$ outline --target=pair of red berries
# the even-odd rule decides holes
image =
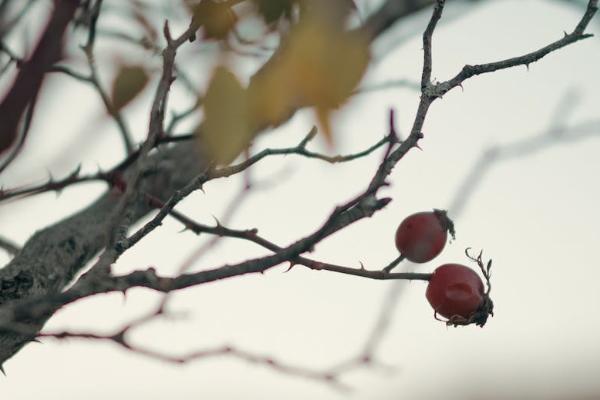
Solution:
[[[483,326],[492,311],[492,303],[489,297],[489,268],[492,264],[488,264],[487,272],[481,261],[481,255],[477,258],[471,257],[467,251],[467,256],[478,263],[488,282],[488,291],[485,290],[483,282],[477,273],[469,267],[459,264],[444,264],[435,269],[429,280],[426,292],[426,298],[436,313],[446,318],[449,325],[466,325],[472,323]],[[396,246],[400,252],[402,257],[416,263],[423,263],[431,260],[441,253],[447,240],[448,231],[454,238],[454,226],[444,210],[435,210],[431,212],[421,212],[409,216],[402,221],[396,232],[395,238]]]

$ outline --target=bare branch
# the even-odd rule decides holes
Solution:
[[[301,143],[293,147],[277,149],[266,149],[260,152],[237,165],[226,167],[203,174],[201,179],[195,184],[200,185],[184,196],[185,197],[205,183],[216,178],[228,177],[246,170],[252,165],[266,157],[280,155],[299,155],[332,163],[348,162],[369,155],[389,141],[386,136],[365,150],[353,154],[331,156],[306,150],[306,144],[316,135],[316,127],[305,137]],[[111,185],[124,188],[126,184],[123,180],[123,172],[125,168],[130,166],[132,162],[138,159],[140,152],[139,150],[130,155],[130,162],[126,160],[107,172],[100,171],[94,174],[80,175],[80,167],[61,180],[50,179],[43,184],[13,189],[0,189],[0,202],[19,197],[44,193],[50,191],[60,191],[69,186],[81,183],[97,181],[105,181]],[[161,137],[156,140],[155,147],[159,145],[196,139],[194,134]]]
[[[357,361],[365,357],[369,360],[373,355],[375,349],[382,339],[389,325],[390,317],[398,300],[398,296],[403,283],[396,282],[389,289],[378,318],[378,322],[374,327],[364,349],[358,355],[343,365],[356,365]],[[472,174],[477,174],[477,179],[470,175],[466,177],[464,182],[457,192],[457,196],[448,209],[455,215],[461,212],[467,200],[479,181],[500,152],[493,150],[483,155],[472,170]],[[584,124],[587,128],[579,135],[562,135],[561,133],[567,131],[567,128],[557,133],[555,127],[538,138],[531,140],[527,139],[522,144],[514,144],[516,149],[533,151],[554,143],[575,140],[593,135],[597,135],[599,131],[598,122]],[[411,131],[411,135],[419,132],[428,108],[427,99],[428,89],[423,92],[413,127]],[[575,31],[583,32],[597,8],[596,2],[590,0],[586,13]],[[431,59],[427,54],[431,54],[431,39],[424,33],[424,47],[425,57],[424,68]],[[429,72],[423,71],[423,77],[431,76]],[[426,81],[426,87],[431,85]],[[531,147],[524,143],[531,143]],[[428,28],[432,25],[431,19]],[[435,18],[435,10],[432,18]],[[508,144],[508,148],[514,147]],[[554,136],[551,131],[556,132]]]
[[[130,206],[135,200],[142,182],[141,178],[148,153],[155,147],[158,139],[163,133],[164,116],[170,88],[173,80],[175,58],[178,48],[194,35],[195,29],[192,23],[178,38],[173,39],[170,32],[168,22],[164,23],[164,34],[168,44],[163,51],[163,69],[160,81],[157,87],[150,113],[150,119],[147,137],[131,167],[131,174],[126,182],[125,191],[109,221],[110,231],[108,237],[108,243],[105,250],[101,255],[97,263],[81,278],[86,280],[99,274],[109,273],[110,267],[129,246],[126,244],[130,241],[126,238],[128,228],[134,220],[134,214]],[[173,204],[174,206],[180,199]]]
[[[98,17],[99,18],[103,0],[95,0],[94,4],[89,11],[89,18],[90,20],[89,25],[88,38],[87,42],[83,48],[86,53],[93,54],[93,48],[95,43]]]
[[[36,0],[28,0],[25,2],[20,2],[25,4],[22,7],[15,15],[12,19],[5,21],[4,18],[6,10],[9,4],[9,1],[3,1],[0,6],[0,37],[6,36],[9,32],[13,30],[16,25],[20,22],[27,13]]]
[[[323,270],[378,280],[420,280],[429,281],[431,274],[425,273],[391,273],[390,266],[395,267],[403,258],[402,256],[398,257],[385,267],[372,270],[368,270],[361,266],[361,268],[352,268],[314,260],[306,257],[299,256],[290,260],[291,266],[298,265],[302,265],[314,270]],[[204,233],[212,234],[221,237],[227,237],[247,240],[276,253],[282,251],[282,247],[258,235],[258,229],[237,230],[228,228],[219,223],[213,227],[198,223],[180,213],[176,212],[170,215],[183,224],[189,230],[197,234]]]
[[[65,188],[72,185],[81,183],[97,181],[105,181],[109,183],[113,183],[114,173],[110,172],[104,172],[100,171],[94,174],[86,175],[80,175],[80,165],[74,171],[62,179],[56,180],[51,177],[43,184],[26,187],[11,189],[0,189],[0,203],[10,199],[23,197],[52,191],[56,191],[58,193]]]
[[[95,86],[94,82],[94,78],[91,76],[85,75],[79,72],[75,71],[68,67],[63,65],[53,65],[47,72],[61,73],[83,82],[87,83],[91,83]]]
[[[562,38],[530,53],[524,55],[486,64],[472,65],[465,65],[459,73],[452,79],[432,85],[426,91],[426,95],[434,97],[441,97],[450,90],[459,86],[466,80],[474,76],[522,65],[527,66],[537,61],[552,52],[579,41],[593,36],[594,35],[584,33],[586,28],[598,9],[598,0],[589,0],[585,13],[572,32],[567,34],[566,31]]]
[[[373,14],[369,16],[365,23],[363,28],[374,38],[382,34],[399,20],[426,8],[432,4],[435,0],[419,0],[409,1],[387,0],[379,10]]]
[[[0,236],[0,248],[4,249],[6,252],[14,256],[15,255],[19,253],[21,249],[20,248],[17,244],[10,240],[4,237]]]
[[[437,0],[435,4],[433,13],[423,35],[423,40],[424,62],[422,70],[421,86],[421,90],[424,91],[431,81],[432,65],[432,37],[436,26],[442,15],[445,2],[445,0]]]
[[[134,151],[134,147],[131,134],[126,122],[119,110],[114,107],[108,94],[102,85],[99,76],[93,51],[93,46],[83,47],[88,63],[90,73],[89,78],[74,72],[65,67],[58,67],[57,72],[62,72],[79,80],[91,83],[100,97],[108,113],[115,122],[117,126],[127,153],[130,154]]]
[[[66,0],[55,4],[54,9],[39,41],[30,58],[22,62],[19,72],[6,96],[0,102],[0,114],[3,120],[0,126],[0,152],[6,150],[17,140],[19,127],[22,118],[27,109],[31,113],[45,74],[46,70],[61,58],[63,37],[68,25],[73,17],[79,2],[78,0]],[[27,130],[23,130],[22,135],[26,135]],[[9,164],[5,163],[1,169],[5,168]],[[13,154],[12,160],[18,149]]]
[[[285,363],[269,356],[252,353],[230,345],[226,345],[194,351],[183,355],[177,356],[163,353],[133,344],[127,338],[128,328],[111,335],[102,335],[90,332],[72,332],[66,331],[43,333],[38,334],[38,338],[71,339],[100,340],[114,343],[128,351],[163,362],[178,364],[183,364],[220,357],[231,357],[252,364],[261,365],[280,373],[305,379],[324,382],[339,390],[349,390],[348,386],[339,381],[339,374],[326,371],[321,372]]]
[[[264,157],[274,154],[298,154],[331,162],[351,160],[349,156],[339,158],[321,155],[305,150],[311,135],[295,148],[261,152],[236,165],[215,169],[207,168],[207,160],[198,160],[194,147],[181,143],[175,143],[162,151],[149,154],[164,134],[164,119],[168,94],[176,71],[174,61],[177,48],[196,34],[194,23],[180,36],[173,38],[167,24],[163,30],[168,45],[163,52],[163,72],[153,101],[147,138],[139,151],[133,152],[120,165],[126,185],[125,193],[107,193],[89,207],[71,217],[34,235],[19,254],[0,273],[2,279],[18,279],[23,287],[8,298],[0,291],[0,324],[3,330],[0,336],[0,363],[12,356],[40,330],[46,320],[59,308],[72,302],[95,294],[126,290],[133,287],[146,287],[164,293],[231,277],[263,272],[284,262],[301,263],[316,270],[324,270],[375,279],[428,279],[427,274],[398,274],[388,272],[387,267],[370,270],[348,267],[311,260],[302,256],[331,234],[373,214],[387,205],[391,199],[376,197],[394,167],[423,137],[422,128],[430,105],[447,88],[431,84],[432,64],[431,41],[436,24],[441,16],[444,0],[438,0],[423,39],[424,62],[421,80],[422,94],[409,137],[401,143],[396,136],[391,114],[389,135],[356,157],[363,156],[387,144],[382,162],[364,192],[334,209],[326,220],[310,234],[285,247],[281,247],[247,230],[243,239],[251,240],[271,250],[274,254],[234,264],[168,278],[158,275],[155,270],[138,271],[122,276],[111,276],[109,267],[128,246],[126,232],[131,223],[145,215],[153,208],[147,201],[146,193],[161,199],[167,197],[174,200],[161,205],[160,217],[153,222],[157,227],[166,215],[176,215],[177,191],[192,183],[197,186],[210,175],[211,179],[229,176],[245,170]],[[66,283],[108,242],[107,248],[92,271],[99,270],[106,273],[86,275],[67,290],[63,291]],[[573,37],[547,53],[588,36],[583,33],[597,7],[597,1],[591,0],[586,14],[576,28],[578,38]],[[365,26],[374,36],[384,31],[402,12],[397,12],[390,17],[370,19]],[[218,225],[203,229],[223,233],[224,227]],[[144,230],[128,238],[139,241],[146,234]],[[485,64],[499,70],[508,66]],[[385,7],[392,7],[393,1],[387,1]]]

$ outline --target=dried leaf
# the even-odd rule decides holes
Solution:
[[[147,84],[149,80],[149,76],[146,70],[142,66],[134,65],[122,65],[119,70],[113,82],[111,96],[111,103],[114,110],[118,111],[124,107],[133,100],[136,96],[140,94]]]
[[[158,33],[152,22],[148,19],[146,15],[147,12],[146,7],[148,7],[138,0],[136,0],[131,2],[133,18],[144,31],[144,41],[153,44],[157,41],[158,37]]]
[[[342,105],[350,96],[361,80],[367,68],[369,61],[369,51],[367,39],[358,32],[348,32],[326,24],[324,20],[316,17],[305,21],[292,33],[284,56],[286,73],[293,81],[292,86],[297,97],[297,102],[315,107],[323,132],[330,143],[332,142],[332,131],[329,124],[325,122],[331,111]]]
[[[304,15],[308,14],[312,17],[317,16],[328,20],[328,24],[335,24],[342,25],[346,23],[349,16],[358,10],[354,0],[329,0],[325,1],[321,0],[301,0],[300,3],[301,7],[301,11]]]
[[[195,23],[199,26],[203,28],[203,37],[206,39],[221,39],[225,38],[235,25],[237,21],[237,17],[229,5],[223,2],[216,2],[212,0],[202,0],[200,3],[191,5],[188,2],[188,8],[193,15]]]
[[[276,127],[288,120],[293,114],[297,107],[297,103],[294,99],[294,91],[293,80],[289,75],[289,71],[281,66],[279,62],[275,61],[273,65],[265,68],[252,78],[248,90],[248,96],[253,127],[258,131],[262,130],[268,127]]]
[[[205,117],[204,122],[199,128],[198,134],[201,146],[212,158],[216,162],[220,164],[230,163],[240,152],[248,146],[253,137],[253,131],[250,126],[249,121],[247,93],[233,73],[223,67],[218,67],[211,80],[204,99],[204,109]]]
[[[270,126],[277,126],[289,119],[297,108],[308,106],[314,107],[323,132],[327,141],[331,144],[333,135],[329,120],[330,113],[348,99],[364,75],[369,62],[369,52],[367,39],[359,33],[345,31],[341,25],[328,24],[329,19],[318,16],[308,17],[298,24],[275,55],[251,81],[248,91],[253,126],[260,130]]]
[[[262,17],[267,25],[277,21],[281,18],[284,17],[289,19],[291,16],[293,5],[298,1],[294,0],[253,0],[258,12]]]

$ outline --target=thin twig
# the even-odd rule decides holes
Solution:
[[[285,247],[280,247],[268,242],[274,254],[238,263],[171,277],[159,276],[154,269],[141,270],[122,276],[103,275],[93,280],[81,279],[68,290],[57,292],[35,299],[27,299],[4,307],[1,326],[7,330],[21,321],[38,321],[42,318],[46,318],[63,305],[94,294],[126,290],[133,287],[146,287],[164,293],[246,274],[261,273],[284,262],[295,262],[302,259],[303,255],[327,237],[357,221],[371,216],[389,203],[390,199],[377,197],[379,190],[386,185],[386,180],[394,167],[418,142],[423,135],[421,131],[429,106],[441,93],[437,85],[431,85],[431,41],[436,22],[435,15],[441,16],[444,0],[438,0],[434,14],[423,37],[425,57],[422,78],[422,94],[409,137],[401,143],[391,138],[396,137],[391,123],[388,139],[384,143],[388,144],[383,160],[366,189],[359,195],[334,208],[326,220],[310,234]],[[132,193],[137,191],[136,185],[141,169],[138,164],[143,163],[149,149],[153,147],[162,128],[167,95],[173,74],[166,74],[167,68],[163,66],[163,74],[152,109],[149,133],[138,159],[132,160],[133,170],[124,199],[118,207],[114,220],[123,223],[112,244],[118,244],[129,221],[124,211]],[[376,279],[391,279],[400,275],[380,270],[370,271],[324,263],[312,264],[313,269],[332,271]],[[251,161],[252,157],[238,165],[209,171],[213,177],[225,177],[244,170],[261,158]],[[166,25],[167,50],[177,39],[173,40]],[[591,0],[588,7],[593,7],[592,16],[597,6],[597,1]],[[585,28],[591,16],[586,21],[584,16],[579,25]],[[31,330],[41,329],[39,324],[31,324]],[[116,259],[111,256],[102,262]],[[426,276],[413,278],[426,280]],[[163,60],[166,64],[166,49]],[[115,250],[109,246],[109,251]]]
[[[454,200],[448,208],[454,216],[461,212],[473,190],[494,161],[499,159],[500,154],[505,155],[504,145],[501,152],[499,148],[494,148],[482,155],[480,159],[475,165],[470,175],[466,177],[464,183],[459,187]],[[505,150],[512,149],[520,155],[527,151],[534,151],[539,150],[550,144],[573,140],[598,134],[598,123],[585,124],[585,126],[592,129],[588,131],[584,130],[580,135],[565,135],[560,133],[567,132],[567,127],[557,133],[555,127],[533,139],[526,139],[521,142],[507,145]],[[402,282],[396,282],[389,290],[382,309],[379,314],[378,322],[373,329],[364,350],[360,353],[359,358],[364,354],[371,355],[376,347],[381,341],[389,325],[390,317],[398,298]],[[542,50],[520,58],[512,59],[514,61],[508,63],[504,62],[488,64],[500,68],[508,68],[516,61],[521,61],[537,57],[541,58],[545,50],[551,47],[553,51],[576,41],[574,37],[570,39],[565,36],[560,45],[552,44],[541,49]],[[423,104],[425,99],[435,91],[426,83],[423,92],[411,134],[417,132],[422,125],[418,122],[423,119],[428,107]],[[597,9],[597,1],[589,1],[586,11],[575,31],[581,35]],[[425,53],[430,55],[425,57],[424,69],[431,60],[431,35],[434,31],[424,34],[424,45]],[[424,71],[422,76],[432,75]],[[436,18],[437,7],[432,18]],[[445,87],[444,84],[438,84],[437,87]],[[579,37],[583,39],[585,35]],[[428,27],[432,24],[431,20]]]
[[[178,356],[163,353],[133,344],[127,337],[130,329],[127,327],[111,335],[103,335],[91,332],[75,332],[67,331],[38,333],[37,338],[72,339],[99,340],[112,342],[130,352],[154,359],[159,361],[177,364],[183,364],[218,357],[231,357],[248,363],[261,365],[280,373],[306,379],[324,382],[339,390],[349,390],[348,386],[339,381],[339,376],[328,371],[318,371],[285,363],[269,356],[249,352],[230,345],[226,345],[194,351]]]
[[[176,205],[190,194],[197,190],[202,189],[203,185],[212,179],[219,178],[228,177],[246,170],[255,163],[268,156],[274,155],[297,154],[305,156],[309,158],[314,158],[333,163],[350,161],[368,155],[385,143],[389,142],[390,138],[386,137],[381,140],[367,149],[357,153],[344,156],[334,156],[332,157],[308,151],[305,147],[308,141],[315,135],[316,130],[314,127],[305,138],[301,141],[299,145],[291,148],[279,149],[267,149],[235,165],[218,169],[207,168],[203,173],[199,175],[191,181],[183,188],[175,192],[162,206],[157,214],[149,221],[137,231],[129,237],[120,240],[114,255],[117,257],[136,244],[143,238],[159,226],[161,225],[165,217],[169,215]]]
[[[454,77],[444,82],[441,82],[427,87],[426,94],[433,97],[441,97],[450,90],[459,86],[466,80],[477,75],[493,72],[518,66],[525,66],[529,69],[529,65],[541,59],[552,52],[579,41],[593,36],[593,34],[588,34],[584,33],[586,28],[598,9],[598,0],[589,0],[585,13],[572,32],[568,33],[564,32],[564,36],[560,39],[553,42],[535,51],[520,56],[485,64],[471,65],[465,65],[459,73]]]
[[[53,65],[47,72],[54,73],[61,73],[71,77],[82,82],[87,83],[93,83],[93,77],[90,75],[85,75],[82,73],[75,71],[68,67],[63,65]]]
[[[64,178],[60,179],[55,179],[51,177],[45,183],[38,185],[34,185],[26,187],[9,189],[0,189],[0,203],[10,199],[23,197],[31,195],[39,194],[51,191],[55,191],[58,193],[67,187],[75,184],[98,181],[104,181],[112,184],[113,176],[112,172],[104,172],[100,171],[94,174],[84,175],[80,175],[80,166]]]
[[[198,184],[203,184],[213,179],[227,177],[244,171],[263,158],[280,155],[298,155],[331,163],[339,163],[348,162],[369,155],[382,146],[389,140],[385,137],[366,149],[356,153],[332,156],[306,150],[306,144],[317,134],[314,128],[297,146],[278,149],[266,149],[258,153],[239,164],[215,170],[210,174],[206,174]],[[113,185],[117,176],[123,173],[139,156],[139,150],[130,155],[131,159],[123,162],[106,172],[100,171],[96,173],[87,175],[79,175],[79,168],[61,180],[50,179],[43,184],[19,188],[7,189],[0,189],[0,202],[24,196],[44,193],[50,191],[59,191],[69,186],[81,183],[97,181],[104,181]],[[194,134],[161,137],[157,139],[155,145],[173,143],[196,139]]]
[[[150,118],[147,137],[142,145],[130,171],[130,175],[126,183],[125,191],[109,222],[110,230],[108,244],[96,263],[83,278],[88,279],[100,273],[105,273],[109,272],[110,267],[129,246],[130,241],[136,242],[144,236],[134,234],[131,238],[127,238],[127,229],[131,225],[132,213],[129,207],[130,203],[135,199],[141,180],[142,172],[147,155],[156,145],[158,139],[164,131],[164,117],[170,89],[173,81],[174,65],[178,48],[194,35],[195,29],[192,23],[179,37],[173,39],[167,22],[165,22],[163,31],[167,44],[163,52],[163,68],[161,77],[156,90],[150,113]],[[174,195],[173,207],[180,200]]]
[[[19,253],[21,249],[18,245],[11,240],[7,238],[0,236],[0,248],[4,249],[6,252],[14,256],[15,255]]]
[[[395,266],[404,259],[401,255],[385,267],[368,270],[363,266],[359,268],[347,267],[315,260],[302,256],[290,260],[292,265],[302,265],[314,270],[323,270],[378,280],[420,280],[429,281],[431,274],[427,273],[391,273],[391,267]],[[260,236],[257,229],[236,230],[225,227],[218,220],[216,225],[212,227],[195,221],[178,212],[171,211],[169,214],[184,225],[186,229],[198,234],[205,233],[211,234],[217,237],[227,237],[247,240],[276,253],[282,250],[282,247]]]
[[[130,154],[134,151],[134,147],[131,134],[126,122],[120,111],[114,107],[108,94],[101,83],[93,52],[93,47],[85,47],[84,50],[88,63],[90,74],[87,78],[83,75],[79,75],[69,70],[65,67],[60,68],[57,72],[63,72],[77,79],[90,82],[100,97],[108,113],[115,122],[117,126],[123,142],[127,154]]]

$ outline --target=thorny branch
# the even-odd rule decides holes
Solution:
[[[335,208],[329,217],[321,227],[311,234],[283,248],[278,248],[274,255],[190,274],[183,274],[173,278],[166,278],[158,276],[153,268],[143,271],[137,271],[131,274],[119,277],[104,274],[100,276],[96,275],[91,279],[80,279],[71,289],[59,294],[52,294],[40,300],[25,301],[5,310],[7,315],[13,315],[10,319],[14,321],[34,319],[40,318],[56,309],[79,299],[95,294],[126,290],[133,287],[144,287],[167,293],[171,291],[244,274],[262,272],[288,260],[293,260],[301,254],[311,249],[318,242],[339,230],[363,218],[368,217],[388,204],[390,199],[376,199],[375,194],[386,183],[382,180],[379,184],[369,186],[365,192],[353,199]],[[119,249],[116,247],[105,251],[96,265],[101,264],[106,253],[113,257],[118,257]],[[188,191],[202,181],[202,174],[193,180],[188,186]],[[333,270],[345,268],[333,265],[315,265],[317,269],[327,268]],[[396,141],[389,139],[389,147],[393,146]],[[390,138],[395,138],[395,133],[392,128]],[[127,246],[120,242],[117,242],[119,246]],[[230,168],[235,172],[238,168]]]
[[[388,138],[384,137],[369,147],[359,152],[350,154],[333,156],[308,150],[306,146],[315,136],[317,131],[314,127],[300,144],[294,147],[265,149],[236,165],[220,168],[210,173],[203,174],[202,178],[198,184],[202,185],[214,179],[229,177],[246,170],[256,163],[267,157],[285,155],[298,155],[331,163],[343,163],[367,156],[388,142]],[[53,191],[59,192],[69,186],[77,184],[98,181],[103,181],[112,186],[118,187],[124,185],[122,181],[123,171],[130,166],[132,162],[138,158],[139,150],[131,154],[126,161],[120,163],[109,171],[99,171],[93,174],[81,175],[79,167],[62,179],[55,179],[51,177],[43,184],[20,188],[8,189],[0,188],[0,203],[6,200]],[[195,135],[178,135],[160,138],[155,142],[155,147],[165,144],[195,139]],[[191,189],[190,193],[199,188]]]
[[[486,151],[482,153],[457,189],[454,198],[447,208],[455,219],[461,214],[478,186],[485,176],[497,163],[515,158],[519,158],[559,144],[582,140],[593,137],[598,137],[600,130],[600,120],[590,120],[571,126],[562,126],[566,116],[558,114],[564,109],[575,104],[571,95],[562,100],[555,115],[559,115],[560,119],[552,121],[548,129],[532,137],[501,145],[492,146]],[[389,288],[378,318],[378,323],[374,326],[365,348],[361,353],[372,356],[387,330],[398,299],[405,285],[399,281]],[[597,2],[590,1],[584,16],[571,36],[576,32],[583,33],[587,25],[597,10]],[[533,56],[527,55],[513,60],[533,59]],[[567,40],[578,41],[577,36]],[[506,68],[510,67],[510,63],[504,63]],[[531,54],[540,55],[540,50]],[[484,65],[498,65],[498,62]],[[581,35],[581,40],[589,35]],[[559,48],[555,41],[554,48]],[[542,49],[548,49],[548,45]],[[441,88],[444,84],[438,84]]]
[[[172,357],[134,346],[125,337],[127,327],[113,335],[104,336],[95,334],[62,332],[43,334],[38,333],[46,318],[62,306],[95,294],[127,290],[134,287],[144,287],[165,293],[209,282],[250,273],[262,272],[284,262],[303,265],[316,270],[325,270],[375,279],[428,279],[428,274],[391,273],[387,268],[372,270],[346,267],[312,260],[302,255],[331,234],[359,220],[370,216],[387,205],[391,199],[377,199],[377,192],[387,184],[386,180],[394,167],[423,137],[422,128],[430,105],[445,93],[475,75],[535,62],[551,52],[590,36],[584,31],[597,9],[597,0],[590,0],[586,12],[574,31],[554,43],[526,55],[493,63],[464,67],[453,79],[435,84],[431,83],[432,66],[432,37],[437,23],[441,17],[445,1],[437,0],[431,18],[423,36],[424,61],[421,79],[421,97],[410,134],[403,142],[398,142],[391,122],[388,136],[355,157],[327,157],[308,151],[305,147],[309,139],[292,149],[266,150],[236,165],[219,169],[208,167],[162,205],[155,219],[128,238],[125,231],[134,218],[127,212],[138,191],[144,166],[150,152],[156,145],[162,132],[168,92],[173,79],[174,64],[176,49],[195,34],[192,26],[176,39],[172,38],[167,24],[164,30],[167,46],[163,52],[163,74],[158,86],[151,112],[148,135],[138,154],[130,159],[128,166],[132,172],[127,178],[125,192],[111,217],[109,243],[92,272],[101,269],[107,273],[85,276],[64,292],[51,292],[43,296],[5,304],[0,315],[0,325],[5,332],[23,336],[23,343],[36,336],[73,337],[114,341],[126,349],[169,361],[181,362],[213,355],[231,354],[250,361],[267,364],[293,374],[323,379],[334,375],[320,375],[285,366],[262,356],[251,356],[227,346],[182,357]],[[212,178],[225,177],[245,170],[266,156],[280,154],[298,154],[331,162],[348,161],[368,154],[387,143],[388,145],[383,160],[364,192],[334,209],[324,223],[310,234],[285,247],[277,245],[261,237],[253,230],[240,231],[226,228],[219,224],[214,227],[198,224],[179,215],[178,219],[186,224],[187,228],[201,232],[249,240],[270,250],[274,254],[238,263],[172,277],[161,277],[154,269],[140,270],[121,276],[113,276],[108,268],[121,253],[132,246],[158,225],[168,215],[177,215],[174,208],[178,201],[202,185],[208,176]],[[379,13],[367,22],[366,28],[374,37],[387,29],[395,20],[403,15],[403,11],[389,17]],[[359,363],[367,363],[371,356],[367,354],[357,358]],[[388,1],[384,8],[393,9],[393,1]],[[65,68],[61,71],[77,77],[77,73],[70,73]],[[90,31],[90,43],[94,34]],[[19,350],[21,343],[11,354]]]
[[[423,93],[434,98],[442,96],[450,90],[459,86],[466,80],[474,76],[523,65],[527,67],[552,52],[576,42],[593,36],[593,34],[588,34],[584,33],[586,28],[598,9],[598,0],[589,0],[585,13],[572,32],[568,33],[564,32],[564,36],[560,39],[553,42],[546,46],[532,52],[524,55],[486,64],[470,65],[465,65],[459,73],[450,80],[427,86]],[[425,53],[427,59],[427,49]]]
[[[165,112],[169,91],[173,80],[175,58],[178,48],[192,37],[195,33],[195,28],[192,23],[179,37],[173,39],[167,22],[164,24],[164,35],[167,41],[167,45],[163,52],[163,72],[159,82],[151,109],[149,127],[147,138],[141,147],[137,158],[131,168],[132,173],[125,185],[125,191],[109,221],[109,239],[105,250],[100,256],[98,261],[81,279],[86,279],[99,273],[109,273],[110,267],[127,247],[123,244],[127,242],[127,229],[131,225],[133,218],[130,206],[138,194],[143,170],[147,155],[155,146],[158,139],[164,130],[163,128]]]
[[[314,270],[321,270],[334,272],[378,280],[398,279],[411,280],[429,280],[431,274],[427,273],[391,273],[388,269],[390,265],[396,265],[403,257],[399,257],[383,268],[379,268],[367,270],[363,265],[359,268],[347,267],[315,260],[302,256],[298,256],[290,261],[290,268],[296,265],[302,265]],[[226,237],[246,240],[254,243],[275,253],[281,251],[282,247],[260,236],[257,229],[236,230],[225,227],[218,220],[216,225],[212,227],[195,221],[178,212],[171,212],[170,215],[184,225],[186,229],[198,234],[205,233],[215,235],[219,237]]]

